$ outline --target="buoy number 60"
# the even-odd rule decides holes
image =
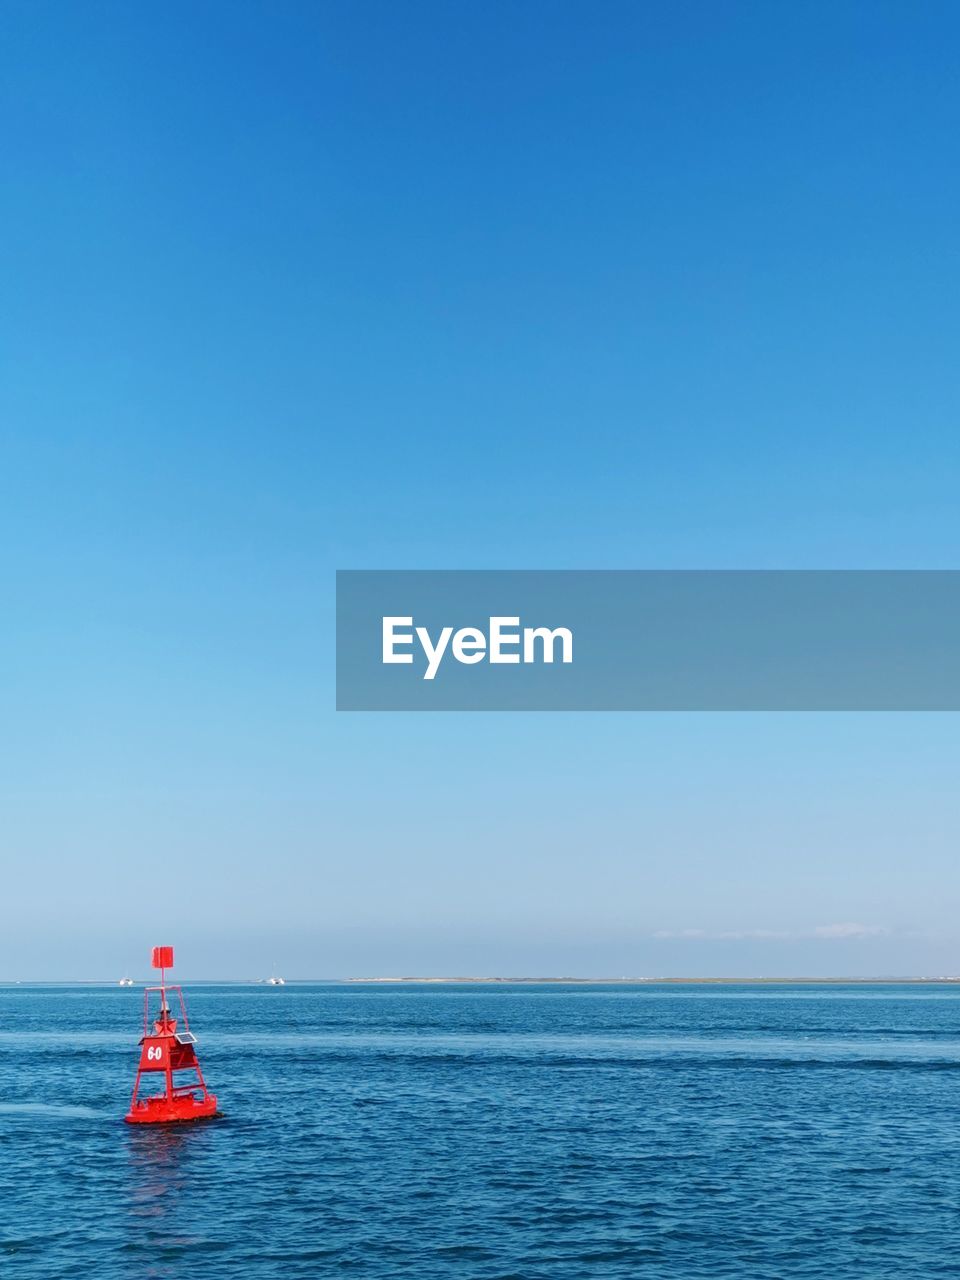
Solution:
[[[163,1046],[149,1046],[147,1052],[147,1060],[161,1060],[163,1055]]]

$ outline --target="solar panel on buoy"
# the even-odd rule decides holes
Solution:
[[[165,979],[166,970],[173,967],[173,946],[153,947],[152,966],[161,972],[160,985],[144,988],[144,1030],[140,1042],[140,1056],[130,1108],[124,1119],[129,1123],[178,1123],[211,1117],[217,1114],[217,1098],[207,1090],[196,1052],[197,1037],[190,1031],[182,990],[179,985],[167,986]],[[162,1092],[139,1094],[145,1078],[162,1074]],[[169,992],[179,1003],[179,1016],[175,1016],[168,999]]]

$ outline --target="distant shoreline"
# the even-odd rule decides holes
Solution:
[[[403,984],[544,985],[782,985],[809,984],[813,985],[894,984],[929,984],[960,983],[960,976],[834,977],[579,977],[495,977],[465,976],[457,977],[431,976],[379,977],[351,977],[344,981],[353,984]]]
[[[960,975],[927,976],[814,977],[806,976],[780,977],[735,976],[713,977],[696,976],[678,977],[588,977],[566,976],[561,977],[441,976],[378,976],[335,978],[287,978],[283,986],[310,985],[457,985],[514,986],[565,985],[588,986],[715,986],[745,985],[764,986],[791,985],[960,985]],[[120,986],[116,979],[93,978],[75,979],[0,979],[0,987]],[[263,979],[185,977],[177,980],[184,985],[267,986]],[[137,978],[129,991],[156,984],[156,977],[148,979]]]

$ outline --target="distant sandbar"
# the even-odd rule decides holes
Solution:
[[[563,984],[596,985],[784,985],[809,984],[816,985],[835,984],[842,985],[865,984],[927,984],[960,983],[960,976],[943,976],[807,977],[579,977],[413,976],[387,977],[352,977],[345,980],[351,983],[403,984],[491,984],[524,985]]]

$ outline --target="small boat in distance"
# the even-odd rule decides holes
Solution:
[[[132,987],[134,983],[133,979],[129,977],[121,977],[118,983],[118,986],[125,987]]]
[[[285,979],[282,977],[276,976],[272,976],[266,980],[267,985],[278,986],[285,985]]]

